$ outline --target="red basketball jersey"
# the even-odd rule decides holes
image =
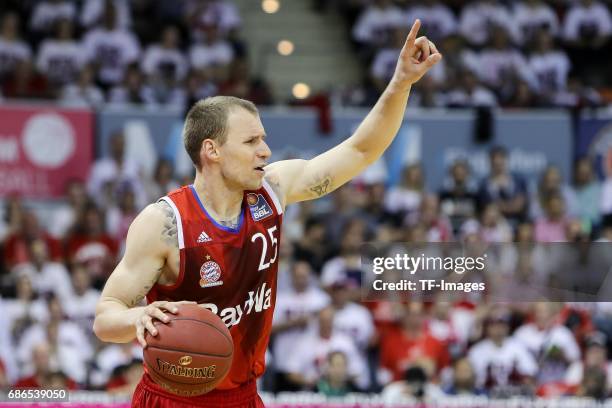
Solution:
[[[264,181],[262,188],[255,191],[245,191],[238,228],[234,229],[218,224],[208,214],[199,199],[193,186],[185,186],[161,198],[172,207],[176,215],[180,256],[180,270],[177,282],[173,285],[155,285],[147,296],[148,303],[158,300],[179,301],[184,300],[195,301],[218,315],[230,330],[234,344],[233,362],[229,373],[217,389],[231,389],[260,376],[265,370],[265,354],[269,339],[275,302],[278,261],[282,216],[282,209],[279,200],[269,185]]]

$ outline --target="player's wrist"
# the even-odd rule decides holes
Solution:
[[[393,78],[389,83],[385,91],[387,93],[393,95],[401,94],[402,95],[408,95],[414,82],[403,81]]]

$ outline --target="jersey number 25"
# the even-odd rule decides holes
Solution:
[[[262,251],[258,271],[261,271],[268,268],[270,265],[274,263],[277,257],[278,253],[278,243],[277,239],[274,235],[274,233],[277,229],[277,225],[267,229],[267,231],[274,251],[273,257],[267,262],[265,262],[267,256],[268,244],[268,239],[263,233],[259,232],[253,235],[251,241],[254,243],[257,239],[261,239],[262,243]]]

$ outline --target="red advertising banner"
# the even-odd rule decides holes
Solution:
[[[85,109],[64,109],[35,106],[0,106],[0,197],[15,194],[31,198],[50,198],[62,196],[67,182],[73,179],[86,180],[93,158],[93,113]]]

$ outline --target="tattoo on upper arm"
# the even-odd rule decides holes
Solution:
[[[320,197],[330,192],[332,184],[332,180],[330,176],[325,176],[318,180],[309,186],[309,190],[313,193],[318,197]]]
[[[154,278],[149,281],[144,285],[142,289],[136,297],[132,299],[128,306],[131,308],[136,306],[142,302],[142,301],[155,284],[163,268],[163,267],[158,269],[157,273]]]
[[[164,226],[162,233],[162,239],[166,244],[171,246],[178,247],[178,242],[177,221],[176,216],[173,210],[168,203],[164,201],[160,201],[157,205],[161,208],[165,215]]]

